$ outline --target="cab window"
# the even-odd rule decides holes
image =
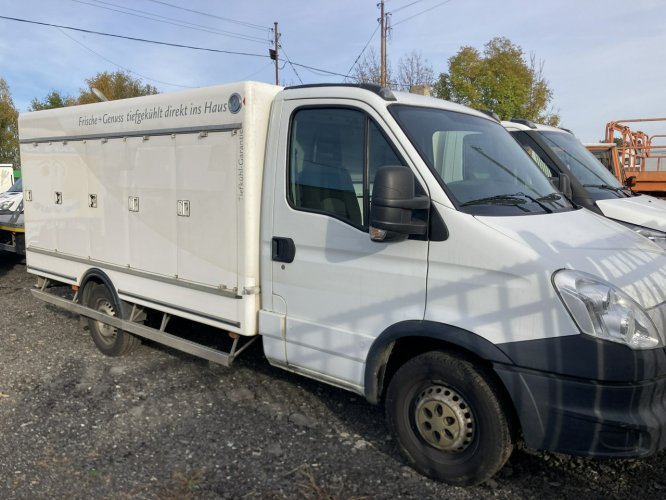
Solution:
[[[404,165],[375,123],[362,111],[349,108],[306,108],[297,111],[292,117],[289,149],[288,198],[290,205],[296,209],[326,214],[360,228],[367,228],[373,181],[377,169],[386,165]]]

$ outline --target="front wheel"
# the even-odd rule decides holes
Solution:
[[[407,460],[415,469],[431,478],[462,486],[478,484],[492,477],[504,464],[510,455],[513,445],[509,424],[500,402],[500,397],[493,385],[472,363],[443,352],[434,351],[419,355],[404,364],[394,375],[389,385],[386,398],[387,425],[397,438],[400,449]]]
[[[105,323],[89,318],[88,321],[89,328],[94,342],[100,351],[107,356],[122,356],[132,351],[140,344],[140,340],[135,336],[131,334]],[[120,317],[121,313],[116,305],[112,295],[105,285],[92,285],[93,287],[87,299],[87,306],[96,311],[112,316]]]

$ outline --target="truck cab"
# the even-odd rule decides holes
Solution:
[[[570,131],[560,128],[537,124],[524,120],[503,121],[502,124],[525,149],[533,160],[544,169],[546,174],[574,203],[611,219],[647,237],[666,250],[666,201],[647,195],[634,193],[627,187],[621,184],[610,169],[605,167]]]
[[[502,460],[512,432],[519,427],[529,446],[591,456],[647,454],[646,443],[661,447],[666,437],[660,430],[629,445],[620,429],[634,410],[619,415],[613,408],[632,406],[615,384],[643,363],[645,354],[659,365],[665,360],[662,346],[648,353],[614,342],[617,306],[594,306],[593,289],[610,298],[617,292],[611,281],[647,299],[648,288],[629,276],[634,272],[658,281],[658,295],[666,294],[665,254],[650,241],[567,200],[502,127],[488,116],[445,101],[408,94],[340,86],[310,86],[285,89],[274,100],[267,143],[262,212],[262,307],[258,319],[265,352],[274,365],[365,394],[367,400],[386,403],[389,423],[404,454],[419,471],[460,485],[478,480],[478,452],[487,460],[480,469]],[[480,376],[479,393],[456,376],[469,380]],[[518,418],[505,420],[492,409],[501,407]],[[661,301],[650,299],[648,307],[666,313]],[[651,373],[661,380],[665,367]],[[664,405],[661,396],[648,405]],[[581,401],[598,401],[590,407]]]

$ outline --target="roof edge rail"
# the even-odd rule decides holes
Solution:
[[[498,122],[501,122],[501,120],[497,113],[492,110],[483,109],[479,109],[480,112],[483,113],[492,118]]]
[[[397,99],[390,88],[371,83],[361,83],[357,84],[347,83],[323,83],[321,84],[306,84],[286,87],[285,90],[310,88],[333,87],[337,87],[360,88],[374,93],[386,101],[396,101]]]
[[[537,129],[537,125],[533,122],[529,120],[517,118],[511,118],[509,121],[520,124],[524,125],[532,129]]]

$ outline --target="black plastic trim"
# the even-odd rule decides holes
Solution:
[[[634,350],[623,344],[602,340],[583,334],[497,344],[497,347],[518,366],[547,373],[598,381],[621,383],[634,383],[666,376],[666,352],[663,348],[644,350]]]
[[[107,288],[113,299],[116,310],[121,312],[120,317],[125,318],[127,317],[125,309],[123,307],[123,303],[119,297],[116,289],[108,275],[98,268],[91,268],[84,274],[80,281],[79,288],[79,293],[77,294],[75,302],[85,306],[84,299],[87,298],[86,285],[95,279],[101,281],[103,286]]]
[[[282,237],[274,237],[272,239],[272,260],[278,262],[291,263],[295,259],[296,249],[293,239]]]
[[[499,123],[501,123],[501,119],[500,118],[495,111],[487,109],[479,109],[477,110],[481,112],[492,118]]]
[[[536,129],[537,127],[535,123],[529,120],[517,118],[511,118],[509,121],[527,126],[531,129]]]
[[[380,378],[394,344],[397,340],[407,337],[424,337],[443,341],[455,345],[473,353],[483,359],[498,364],[512,364],[511,359],[493,343],[469,331],[450,325],[424,320],[409,320],[392,325],[382,332],[374,341],[367,355],[364,380],[365,396],[371,403],[377,403],[381,396]]]
[[[495,370],[509,394],[518,415],[524,440],[528,447],[591,457],[640,457],[649,455],[666,447],[666,378],[662,377],[646,381],[627,384],[555,376],[541,372],[521,369],[507,365],[495,365]],[[566,357],[576,357],[575,352]]]
[[[430,212],[430,226],[428,232],[429,240],[438,242],[447,240],[449,236],[449,232],[444,220],[436,207],[434,203],[431,203]]]

